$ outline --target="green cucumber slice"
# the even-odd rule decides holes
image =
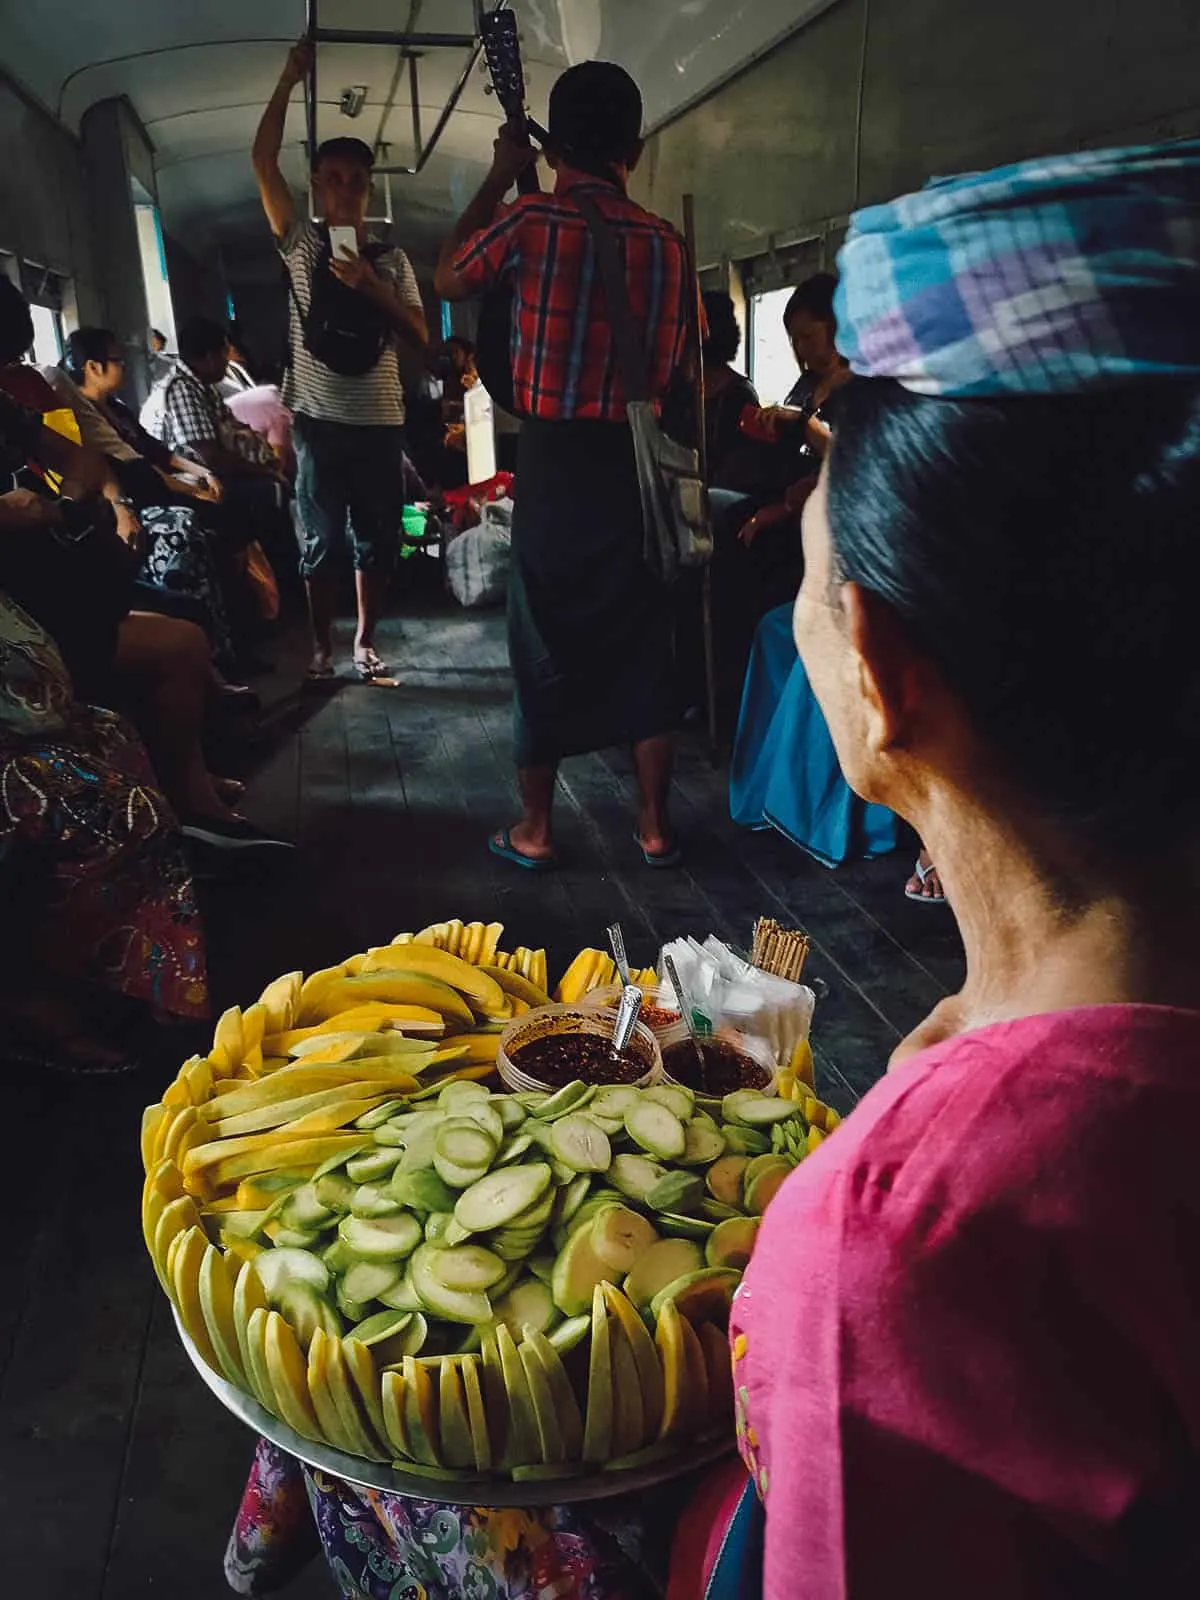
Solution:
[[[406,1273],[390,1288],[379,1292],[374,1298],[390,1309],[414,1312],[420,1312],[423,1308],[423,1303],[413,1287],[411,1277]]]
[[[533,1163],[528,1165],[504,1168],[490,1173],[462,1192],[453,1208],[455,1217],[461,1226],[472,1232],[486,1232],[510,1223],[535,1204],[551,1186],[553,1172],[547,1163]]]
[[[547,1254],[538,1254],[530,1257],[527,1262],[528,1271],[537,1279],[548,1286],[552,1280],[555,1256]]]
[[[707,1241],[705,1248],[705,1261],[710,1266],[744,1270],[752,1253],[759,1225],[757,1217],[738,1217],[720,1222]]]
[[[444,1242],[444,1236],[448,1227],[454,1222],[452,1213],[435,1212],[430,1214],[426,1220],[424,1230],[425,1242],[435,1244]]]
[[[573,1234],[556,1259],[551,1285],[551,1291],[554,1303],[565,1316],[581,1315],[592,1302],[594,1289],[602,1282],[611,1281],[619,1275],[598,1256],[593,1247],[591,1229],[582,1229]]]
[[[594,1113],[623,1119],[625,1111],[632,1105],[637,1103],[644,1092],[631,1086],[619,1085],[599,1086],[591,1108]]]
[[[453,1109],[456,1118],[473,1121],[487,1133],[496,1149],[502,1144],[505,1136],[505,1124],[499,1112],[490,1100],[485,1098],[476,1098],[460,1104]]]
[[[403,1161],[394,1173],[390,1185],[392,1195],[402,1204],[421,1212],[452,1213],[458,1196],[432,1168],[419,1168],[415,1170],[406,1170]]]
[[[605,1209],[593,1221],[590,1232],[590,1246],[594,1254],[607,1269],[609,1278],[615,1282],[628,1273],[642,1254],[659,1238],[658,1233],[648,1220],[628,1207],[617,1205]]]
[[[694,1109],[695,1099],[693,1092],[682,1085],[664,1084],[657,1084],[640,1091],[644,1100],[665,1106],[678,1120],[685,1121],[691,1117]]]
[[[404,1330],[412,1320],[412,1313],[386,1310],[368,1317],[354,1327],[349,1336],[369,1347],[377,1344]]]
[[[400,1201],[394,1198],[390,1191],[378,1185],[363,1183],[353,1193],[349,1208],[354,1216],[368,1219],[398,1214],[403,1208]]]
[[[707,1166],[723,1156],[726,1146],[725,1136],[711,1120],[694,1118],[685,1124],[685,1150],[679,1158],[680,1163],[689,1166]]]
[[[651,1302],[651,1313],[656,1321],[666,1301],[674,1301],[678,1311],[694,1324],[710,1322],[723,1326],[727,1320],[733,1295],[741,1280],[742,1272],[731,1269],[709,1267],[690,1273],[661,1288]]]
[[[551,1344],[560,1355],[565,1355],[580,1345],[588,1336],[591,1330],[591,1314],[582,1314],[563,1321],[549,1330],[546,1336]]]
[[[378,1148],[365,1154],[350,1158],[345,1164],[346,1176],[354,1184],[385,1179],[391,1174],[402,1154],[399,1149]]]
[[[393,1099],[365,1113],[354,1121],[353,1126],[364,1131],[374,1131],[404,1109],[405,1101],[398,1099]]]
[[[411,1213],[403,1212],[395,1216],[387,1216],[369,1220],[352,1216],[344,1219],[339,1227],[339,1235],[348,1247],[365,1260],[396,1260],[410,1255],[420,1245],[423,1235],[422,1225]]]
[[[626,1296],[641,1310],[646,1309],[662,1288],[701,1270],[704,1265],[704,1258],[698,1245],[690,1239],[670,1238],[660,1240],[648,1248],[637,1261],[626,1278],[623,1286]]]
[[[487,1172],[497,1152],[499,1141],[475,1121],[465,1118],[451,1118],[446,1121],[436,1134],[434,1149],[433,1164],[439,1176],[452,1188],[467,1188]]]
[[[528,1133],[519,1133],[505,1140],[501,1147],[496,1160],[495,1165],[499,1166],[508,1165],[515,1161],[519,1160],[532,1145],[534,1141],[532,1135]]]
[[[613,1158],[608,1135],[587,1115],[569,1113],[552,1123],[551,1148],[555,1158],[573,1174],[568,1182],[574,1182],[574,1174],[607,1171]]]
[[[500,1115],[504,1131],[510,1133],[519,1128],[525,1122],[527,1115],[525,1108],[517,1102],[514,1097],[506,1095],[493,1095],[490,1102]]]
[[[702,1241],[706,1241],[716,1224],[701,1218],[665,1212],[656,1214],[656,1222],[661,1232],[668,1235]]]
[[[471,1231],[463,1228],[451,1214],[450,1219],[445,1229],[441,1242],[448,1247],[452,1247],[467,1243],[472,1237]]]
[[[739,1154],[728,1154],[717,1160],[708,1170],[705,1177],[706,1186],[715,1200],[733,1207],[739,1207],[742,1199],[743,1176],[749,1165],[750,1158]]]
[[[487,1295],[481,1292],[472,1292],[448,1289],[439,1280],[436,1273],[436,1258],[440,1253],[437,1247],[421,1244],[413,1254],[410,1269],[413,1287],[426,1309],[435,1316],[454,1323],[476,1324],[489,1323],[492,1319],[492,1307]]]
[[[726,1124],[722,1129],[729,1153],[751,1156],[769,1152],[771,1147],[769,1137],[758,1129]]]
[[[578,1079],[564,1086],[544,1100],[533,1111],[534,1117],[542,1121],[550,1121],[582,1107],[596,1095],[596,1085],[589,1086]]]
[[[651,1155],[665,1161],[677,1160],[685,1152],[686,1140],[682,1122],[664,1106],[654,1101],[643,1100],[627,1109],[624,1120],[625,1128],[631,1139]]]
[[[722,1105],[722,1115],[725,1121],[758,1127],[784,1121],[796,1115],[799,1109],[794,1102],[776,1097],[763,1095],[758,1090],[742,1089],[725,1096]]]
[[[643,1202],[646,1195],[666,1173],[666,1168],[640,1155],[620,1154],[614,1158],[607,1174],[608,1183],[626,1197]]]
[[[655,1211],[669,1213],[688,1214],[698,1205],[705,1193],[703,1181],[697,1174],[678,1171],[672,1171],[665,1174],[645,1196],[645,1204]]]
[[[313,1181],[313,1187],[317,1201],[331,1212],[343,1213],[349,1209],[357,1186],[348,1173],[332,1172]]]
[[[267,1227],[266,1232],[276,1246],[287,1248],[311,1249],[319,1243],[322,1237],[322,1231],[291,1228],[280,1222],[274,1222]]]
[[[277,1247],[263,1252],[255,1258],[254,1265],[269,1303],[277,1309],[280,1292],[288,1282],[306,1282],[320,1294],[327,1293],[330,1280],[328,1270],[319,1257],[304,1249]]]
[[[375,1300],[392,1290],[402,1277],[402,1266],[396,1262],[387,1262],[356,1260],[343,1273],[340,1285],[342,1295],[347,1302],[364,1303]]]
[[[469,1080],[456,1079],[449,1082],[442,1087],[438,1096],[439,1109],[449,1110],[472,1101],[489,1101],[490,1093],[481,1083]]]
[[[300,1343],[306,1352],[316,1329],[320,1328],[332,1337],[341,1338],[343,1321],[329,1301],[309,1284],[301,1281],[293,1281],[284,1285],[280,1295],[279,1310],[292,1327]]]
[[[318,1230],[326,1226],[332,1219],[332,1209],[323,1204],[317,1195],[314,1183],[310,1181],[293,1190],[278,1214],[287,1227],[308,1230]]]
[[[548,1330],[559,1317],[549,1286],[535,1278],[525,1278],[510,1289],[508,1293],[493,1300],[493,1315],[496,1323],[505,1325],[515,1338],[522,1335],[524,1328],[532,1328],[540,1333]]]
[[[468,1244],[438,1250],[430,1259],[430,1271],[444,1287],[450,1290],[485,1291],[492,1288],[504,1277],[507,1270],[505,1263],[491,1251],[481,1246]]]
[[[558,1198],[555,1215],[557,1226],[566,1226],[585,1202],[591,1190],[591,1178],[585,1173],[581,1173],[562,1192]]]

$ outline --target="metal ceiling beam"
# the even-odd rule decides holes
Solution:
[[[410,33],[394,30],[363,30],[328,28],[318,26],[312,35],[317,43],[344,45],[389,46],[417,50],[439,48],[464,49],[473,47],[478,41],[473,34],[416,32]]]

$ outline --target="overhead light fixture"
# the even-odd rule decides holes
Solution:
[[[368,95],[368,87],[364,85],[355,85],[344,90],[340,98],[339,105],[340,112],[348,118],[357,118],[363,110]]]

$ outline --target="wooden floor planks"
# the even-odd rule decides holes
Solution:
[[[679,760],[677,819],[688,853],[682,872],[649,872],[633,843],[634,789],[629,757],[618,751],[566,763],[559,804],[560,873],[539,877],[498,861],[486,851],[487,835],[516,815],[503,619],[433,609],[384,628],[379,647],[396,666],[395,687],[339,683],[296,690],[305,659],[303,637],[285,637],[282,667],[268,683],[264,746],[255,753],[248,813],[295,838],[303,851],[289,869],[204,887],[215,1004],[244,1001],[282,970],[314,968],[445,915],[504,920],[510,943],[546,944],[553,973],[583,944],[603,944],[605,924],[620,917],[634,961],[649,963],[663,939],[711,931],[745,945],[755,916],[765,913],[804,925],[814,940],[810,974],[822,992],[814,1036],[821,1090],[844,1111],[878,1077],[895,1042],[961,977],[961,951],[949,914],[904,903],[902,857],[828,872],[776,836],[744,833],[728,821],[725,774],[686,741]],[[225,1593],[219,1564],[253,1441],[215,1404],[188,1366],[145,1258],[138,1227],[137,1114],[192,1043],[186,1034],[166,1039],[161,1062],[135,1080],[75,1087],[13,1075],[10,1109],[16,1176],[0,1260],[0,1529],[4,1534],[4,1592],[86,1600],[132,1600],[144,1594],[203,1600]],[[326,1576],[314,1568],[287,1592],[297,1600],[333,1594]]]

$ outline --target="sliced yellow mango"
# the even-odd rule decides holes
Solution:
[[[309,1393],[307,1378],[307,1363],[293,1329],[277,1311],[270,1311],[267,1318],[265,1338],[265,1353],[268,1372],[277,1403],[278,1413],[293,1430],[305,1437],[320,1441],[323,1437]]]
[[[704,1322],[696,1331],[704,1356],[707,1379],[707,1397],[710,1423],[719,1425],[732,1424],[734,1409],[734,1398],[732,1362],[728,1336],[714,1323]]]
[[[211,1248],[202,1227],[193,1226],[180,1235],[172,1258],[171,1275],[174,1301],[184,1326],[197,1350],[209,1366],[221,1376],[226,1376],[214,1348],[202,1310],[199,1282],[206,1251]]]
[[[298,971],[280,976],[268,985],[260,997],[259,1003],[265,1010],[264,1033],[270,1034],[290,1028],[297,1009],[304,975]]]
[[[622,1341],[628,1345],[636,1369],[644,1416],[644,1438],[649,1441],[658,1438],[664,1409],[663,1376],[654,1342],[640,1314],[625,1294],[608,1282],[602,1285],[607,1309],[617,1324]]]
[[[186,1194],[170,1201],[162,1210],[156,1225],[151,1255],[160,1279],[170,1293],[170,1275],[168,1269],[168,1258],[171,1245],[176,1238],[190,1228],[201,1226],[201,1219],[192,1197]]]
[[[298,1019],[303,1026],[369,1002],[376,1001],[397,1005],[411,1005],[435,1011],[447,1021],[455,1021],[465,1027],[472,1025],[472,1011],[456,988],[446,983],[410,972],[382,969],[339,978],[320,991],[318,1003],[304,1004]],[[386,947],[401,950],[415,947]]]
[[[385,1371],[382,1375],[381,1400],[386,1439],[396,1456],[415,1461],[408,1443],[404,1422],[405,1404],[405,1386],[402,1374],[395,1371]]]
[[[682,1438],[691,1431],[691,1414],[689,1403],[688,1361],[684,1341],[684,1329],[688,1327],[673,1301],[667,1301],[658,1315],[655,1338],[663,1375],[664,1408],[659,1433],[660,1440]]]
[[[313,1332],[308,1351],[307,1382],[311,1402],[323,1435],[334,1448],[349,1452],[353,1447],[343,1428],[341,1419],[328,1384],[328,1351],[330,1339],[319,1325]]]
[[[343,1096],[339,1099],[290,1121],[284,1125],[291,1137],[311,1136],[333,1133],[367,1112],[384,1103],[390,1097],[386,1094],[377,1094],[364,1098]]]
[[[474,1466],[481,1474],[490,1472],[492,1464],[492,1454],[489,1428],[479,1367],[479,1358],[473,1355],[462,1357],[461,1370],[473,1451]],[[579,1442],[582,1442],[582,1424],[579,1420]],[[575,1420],[579,1419],[578,1406],[575,1402]]]
[[[168,1108],[161,1102],[145,1107],[142,1117],[140,1137],[140,1149],[144,1172],[149,1172],[153,1164],[159,1140],[158,1135],[160,1127],[168,1115]]]
[[[205,1250],[198,1277],[199,1303],[211,1345],[221,1371],[228,1381],[246,1390],[249,1385],[241,1360],[233,1308],[234,1288],[228,1260],[222,1252],[210,1244]]]
[[[252,1378],[255,1394],[266,1410],[276,1416],[281,1415],[275,1395],[266,1355],[266,1332],[269,1310],[264,1305],[255,1307],[248,1319],[245,1347],[249,1374]]]
[[[431,1466],[443,1466],[438,1446],[439,1436],[435,1396],[429,1371],[412,1356],[404,1356],[402,1366],[404,1385],[404,1426],[410,1449],[415,1460]]]
[[[610,1349],[610,1325],[602,1290],[598,1285],[594,1290],[592,1306],[592,1323],[586,1416],[582,1456],[584,1461],[596,1465],[602,1465],[612,1457],[614,1411],[613,1390],[613,1371]]]
[[[358,1390],[350,1375],[344,1340],[330,1339],[328,1349],[327,1381],[347,1439],[352,1441],[352,1453],[375,1459],[387,1456],[375,1440],[360,1403]]]
[[[619,1457],[639,1450],[647,1441],[645,1410],[633,1351],[622,1330],[610,1323],[610,1356],[613,1392],[613,1427],[612,1454]]]
[[[303,1165],[314,1167],[335,1155],[356,1153],[373,1143],[370,1134],[338,1134],[290,1139],[278,1137],[274,1134],[248,1137],[269,1141],[236,1153],[224,1154],[184,1173],[185,1186],[191,1194],[199,1193],[208,1198],[243,1178],[287,1167]],[[241,1141],[218,1141],[189,1152],[184,1162],[203,1158],[215,1149]]]
[[[239,1113],[228,1114],[220,1099],[213,1103],[226,1114],[209,1124],[210,1137],[222,1139],[269,1130],[334,1106],[359,1105],[358,1115],[369,1109],[364,1102],[374,1099],[377,1103],[388,1097],[378,1083],[369,1080],[361,1083],[340,1085],[288,1099],[273,1100]]]
[[[397,973],[446,985],[465,996],[473,1008],[485,1015],[498,1015],[504,1013],[504,992],[492,977],[459,956],[442,949],[414,944],[410,946],[384,946],[371,950],[363,976],[372,973]]]
[[[213,1050],[224,1052],[232,1064],[237,1065],[244,1059],[245,1049],[242,1022],[242,1013],[240,1007],[234,1006],[226,1010],[218,1020],[214,1033]]]
[[[251,1262],[243,1262],[234,1281],[233,1304],[233,1320],[240,1361],[250,1391],[259,1402],[273,1411],[273,1396],[259,1387],[259,1375],[251,1356],[250,1321],[255,1311],[261,1310],[265,1314],[267,1307],[266,1296],[257,1272]]]
[[[522,1000],[534,1008],[544,1006],[550,1003],[550,997],[520,973],[507,971],[492,964],[480,968],[493,978],[510,998]]]
[[[703,1349],[695,1329],[687,1317],[680,1314],[681,1336],[687,1374],[687,1402],[689,1431],[695,1433],[704,1429],[709,1413],[709,1392],[707,1368]]]
[[[386,1459],[384,1419],[382,1409],[380,1380],[370,1349],[359,1340],[347,1336],[341,1343],[342,1353],[361,1412],[366,1419],[367,1429],[373,1448],[377,1450],[382,1458]]]

